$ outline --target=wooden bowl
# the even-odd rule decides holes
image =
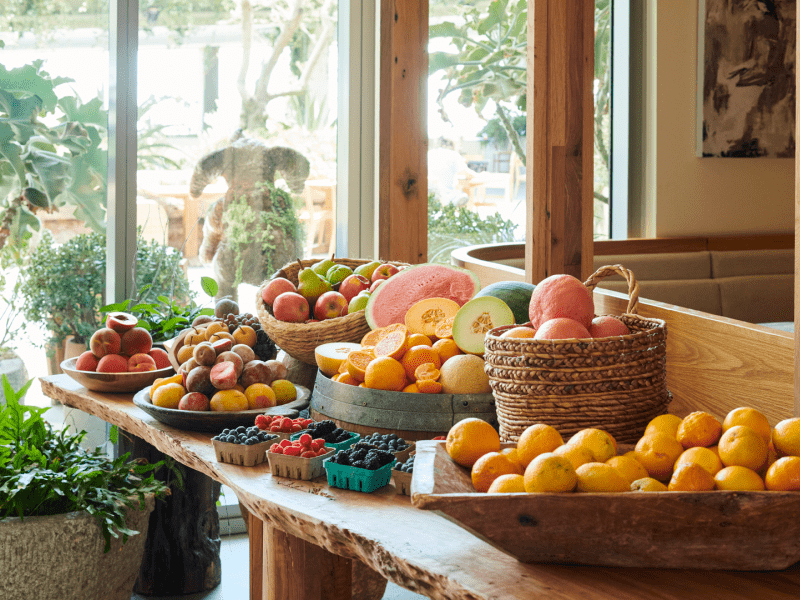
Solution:
[[[121,393],[138,391],[148,387],[157,379],[170,376],[174,373],[173,367],[169,367],[151,371],[124,373],[101,373],[89,371],[80,371],[75,368],[77,356],[63,361],[60,365],[62,371],[89,390],[101,392],[114,392]]]
[[[143,389],[134,395],[133,403],[155,419],[160,422],[178,429],[220,433],[223,429],[241,426],[253,426],[257,415],[262,414],[286,416],[290,418],[295,418],[299,416],[299,411],[307,408],[311,394],[310,390],[297,384],[297,398],[292,402],[282,405],[269,408],[255,409],[243,411],[191,411],[159,407],[152,404],[150,397],[150,387]]]

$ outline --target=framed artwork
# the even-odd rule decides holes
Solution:
[[[796,0],[698,0],[698,157],[752,157],[793,158],[795,151],[795,84]]]

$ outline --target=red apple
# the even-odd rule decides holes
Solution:
[[[375,281],[386,279],[399,272],[399,269],[395,266],[387,263],[379,266],[373,273],[371,280],[374,284]]]
[[[309,316],[309,304],[305,297],[296,292],[284,292],[276,297],[273,303],[273,312],[276,319],[287,322],[304,322]]]
[[[278,295],[285,292],[296,292],[297,288],[292,282],[285,278],[282,277],[278,277],[271,280],[262,288],[261,293],[262,299],[267,306],[272,306]]]
[[[371,283],[368,291],[371,293],[375,291],[385,280],[386,279],[379,279]]]
[[[156,369],[156,362],[149,354],[143,353],[138,353],[131,356],[128,360],[128,372],[152,371]]]
[[[347,313],[348,302],[344,295],[336,291],[330,291],[324,293],[318,298],[314,308],[314,317],[319,320],[329,319],[341,316]]]
[[[105,326],[121,334],[135,327],[138,323],[138,319],[133,315],[129,313],[119,311],[115,312],[109,313],[106,320]]]
[[[341,283],[338,291],[343,295],[348,302],[362,291],[370,289],[370,281],[362,275],[352,274],[345,278]]]

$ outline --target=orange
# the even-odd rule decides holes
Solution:
[[[581,465],[589,462],[593,462],[593,456],[589,449],[582,446],[572,446],[565,444],[556,448],[553,453],[557,455],[567,457],[576,469]]]
[[[755,471],[761,469],[768,459],[768,449],[767,444],[761,436],[754,430],[747,426],[735,425],[726,431],[719,440],[718,448],[720,459],[726,467],[735,465],[747,467]]]
[[[403,388],[402,391],[408,393],[421,393],[421,392],[416,383],[411,383]]]
[[[438,370],[441,366],[441,360],[438,354],[434,349],[427,345],[416,345],[408,348],[402,357],[401,362],[406,372],[408,379],[412,381],[420,377],[415,377],[415,372],[418,367],[427,363],[432,363]]]
[[[768,445],[768,456],[765,465],[757,472],[762,478],[766,476],[766,472],[768,469],[778,458],[777,454],[775,450],[772,441]]]
[[[717,454],[709,448],[701,447],[692,447],[684,451],[678,458],[675,463],[673,468],[677,469],[680,465],[693,463],[698,464],[707,470],[713,476],[723,468],[722,462]]]
[[[522,475],[522,470],[518,463],[514,463],[505,456],[497,452],[490,452],[481,456],[474,464],[471,471],[471,477],[474,487],[477,492],[483,493],[487,492],[493,481],[499,476],[507,474],[515,474]]]
[[[234,389],[218,390],[210,399],[210,410],[217,411],[223,412],[228,411],[239,411],[248,410],[248,401],[244,393]]]
[[[768,468],[765,478],[765,485],[767,490],[782,491],[800,491],[800,457],[796,456],[786,456],[778,459]]]
[[[584,446],[592,453],[593,461],[603,463],[616,454],[617,445],[615,440],[612,435],[605,431],[595,428],[588,428],[577,432],[568,440],[567,445],[573,445]]]
[[[424,334],[420,333],[413,333],[408,335],[408,347],[410,348],[414,346],[421,345],[431,347],[433,342],[429,337]]]
[[[155,406],[164,408],[177,409],[181,398],[187,393],[186,389],[179,383],[165,383],[157,388],[152,394],[151,399],[151,403]],[[247,407],[247,403],[245,399],[245,410]]]
[[[595,462],[591,462],[580,466],[576,471],[578,480],[576,488],[578,492],[626,492],[630,491],[630,484],[617,469],[605,463]]]
[[[442,384],[437,381],[433,379],[419,379],[415,382],[420,392],[425,393],[432,394],[436,394],[441,393],[442,389]]]
[[[440,339],[451,339],[453,336],[452,329],[455,317],[448,317],[437,324],[435,331],[435,336]]]
[[[445,447],[449,455],[457,464],[469,468],[483,455],[489,452],[498,452],[500,448],[500,440],[498,432],[486,421],[476,418],[466,418],[454,424],[450,429],[447,434]]]
[[[618,470],[629,484],[639,479],[648,477],[648,473],[644,466],[634,458],[629,456],[614,456],[607,460],[606,463]]]
[[[339,374],[337,381],[344,384],[356,386],[360,385],[360,381],[348,373]]]
[[[571,492],[575,489],[577,481],[576,471],[571,462],[565,457],[556,455],[551,452],[545,452],[532,459],[525,469],[524,478],[525,491],[529,493],[542,493],[546,492],[555,493]]]
[[[367,365],[364,379],[364,383],[367,388],[395,391],[401,391],[406,385],[406,375],[405,370],[400,362],[393,358],[386,356],[382,356],[374,359]]]
[[[788,456],[800,456],[800,417],[795,417],[780,421],[773,429],[772,434],[772,442],[776,452],[779,457]]]
[[[449,338],[437,340],[432,346],[432,347],[439,355],[441,363],[443,363],[454,356],[462,353],[455,342],[455,341]]]
[[[723,421],[722,426],[723,433],[735,425],[745,425],[756,431],[768,444],[771,439],[772,429],[765,415],[756,409],[748,407],[740,407],[732,410],[728,413]]]
[[[538,455],[547,452],[551,452],[563,444],[563,439],[561,435],[554,427],[544,424],[534,424],[525,429],[518,439],[517,446],[518,457],[523,467],[527,467],[530,462]]]
[[[270,406],[277,406],[277,400],[274,391],[268,385],[261,383],[254,383],[249,386],[243,391],[248,401],[248,407],[251,409],[263,407],[263,402],[262,397],[267,398]]]
[[[655,431],[659,431],[677,438],[677,431],[682,421],[682,418],[676,415],[670,414],[663,414],[655,417],[649,422],[644,432],[644,436]]]
[[[411,379],[422,380],[424,379],[437,381],[441,375],[440,369],[436,367],[434,363],[423,363],[416,368],[412,375]]]
[[[765,490],[764,480],[754,471],[745,467],[739,466],[730,466],[721,469],[714,477],[717,490],[746,491],[750,490],[754,491]]]
[[[393,331],[388,333],[377,343],[373,349],[373,353],[378,357],[387,356],[397,360],[401,360],[407,349],[408,336],[407,332],[401,331]]]
[[[717,443],[722,433],[722,424],[712,414],[702,411],[696,411],[684,417],[678,428],[676,436],[677,440],[686,448],[697,446],[707,447]]]
[[[517,449],[513,447],[508,447],[500,450],[500,453],[506,456],[510,460],[520,465],[520,468],[524,470],[520,462],[518,454]]]
[[[671,475],[674,463],[682,453],[684,448],[677,440],[664,433],[656,432],[644,436],[637,442],[635,449],[636,459],[645,466],[650,477],[662,481],[668,481]]]
[[[678,466],[674,471],[668,485],[668,491],[710,491],[714,489],[715,485],[714,477],[703,467],[696,463],[689,463]]]
[[[367,366],[375,357],[375,356],[372,350],[356,350],[349,352],[343,364],[344,364],[347,372],[355,379],[360,382],[364,381]]]
[[[506,474],[498,477],[493,481],[488,490],[488,493],[525,493],[524,482],[524,476],[517,474]]]
[[[637,480],[631,483],[630,490],[634,492],[656,492],[669,491],[666,485],[659,481],[650,477],[646,477]]]

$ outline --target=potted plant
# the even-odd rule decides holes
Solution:
[[[14,549],[0,554],[0,598],[34,598],[38,600],[79,598],[130,599],[142,558],[150,513],[156,499],[167,495],[169,486],[154,477],[165,463],[147,464],[129,461],[129,454],[111,460],[100,447],[92,451],[85,450],[79,445],[85,433],[69,434],[66,430],[56,431],[41,416],[48,409],[22,405],[21,401],[32,380],[16,392],[6,378],[1,377],[6,404],[0,411],[0,547]]]

